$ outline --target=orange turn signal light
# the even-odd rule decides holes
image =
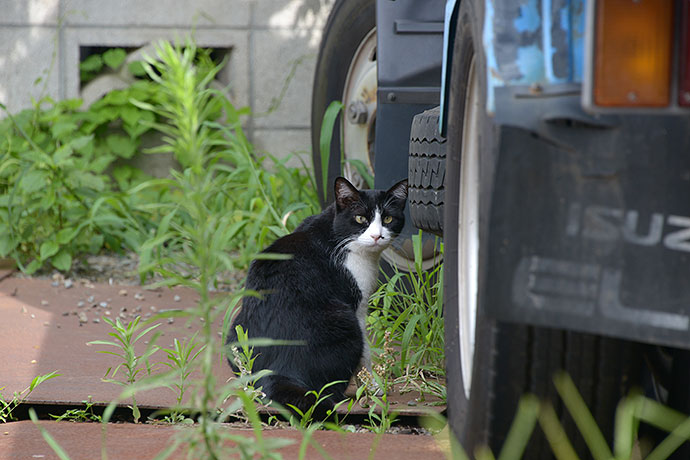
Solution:
[[[613,107],[661,107],[669,105],[671,89],[673,23],[673,0],[597,0],[596,5],[594,53],[593,97],[595,105]]]

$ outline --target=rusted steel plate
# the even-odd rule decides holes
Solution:
[[[105,346],[87,345],[88,341],[113,339],[107,335],[112,329],[100,318],[124,315],[123,322],[130,321],[135,314],[148,315],[167,309],[191,308],[198,298],[192,290],[179,288],[150,291],[137,286],[124,286],[76,282],[70,287],[48,280],[9,277],[0,282],[0,387],[5,386],[3,394],[8,395],[26,388],[35,376],[56,371],[62,376],[45,382],[28,398],[28,402],[74,405],[90,398],[94,403],[108,403],[120,394],[121,387],[101,381],[107,369],[118,364],[117,357],[96,352],[115,349]],[[431,398],[424,402],[412,402],[419,394],[393,392],[389,398],[393,410],[405,415],[419,415],[430,409],[438,412],[442,407],[429,405],[438,400]],[[175,319],[171,325],[165,319],[157,330],[161,333],[157,345],[171,347],[174,338],[181,340],[199,330],[199,321],[186,324],[184,319]],[[175,404],[175,394],[166,388],[139,393],[136,401],[141,407],[164,408]],[[229,366],[219,359],[215,366],[214,372],[220,385],[233,375]],[[159,352],[151,358],[151,363],[165,360],[164,352]],[[356,404],[352,413],[365,413],[369,410]],[[221,324],[215,324],[216,332],[220,334]],[[147,346],[140,342],[139,352]]]
[[[312,438],[334,459],[367,459],[430,460],[447,458],[443,450],[446,443],[436,441],[431,435],[384,435],[379,437],[371,433],[339,433],[328,431],[316,431]],[[170,444],[177,428],[169,426],[122,424],[108,424],[106,432],[106,445],[108,458],[113,460],[152,459]],[[33,458],[50,459],[58,458],[44,440],[36,426],[29,420],[0,425],[0,460]],[[102,429],[101,425],[96,423],[51,422],[40,422],[73,460],[100,458]],[[297,459],[302,436],[300,432],[290,429],[275,430],[264,430],[263,435],[270,438],[280,438],[294,440],[292,444],[280,450],[284,459]],[[242,429],[226,427],[233,434],[252,438],[253,434],[250,428]],[[324,458],[310,445],[305,458],[312,460]],[[169,458],[176,459],[187,458],[184,449],[180,448]]]

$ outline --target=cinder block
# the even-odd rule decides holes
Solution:
[[[328,15],[336,0],[255,0],[255,13],[252,25],[260,27],[298,29],[321,29],[325,26]]]
[[[303,129],[255,129],[253,138],[255,147],[259,152],[266,152],[277,158],[284,159],[290,157],[285,163],[289,166],[299,167],[305,164],[310,168],[312,167],[310,130],[307,128]]]
[[[63,10],[71,13],[66,17],[67,25],[77,25],[94,26],[99,25],[111,27],[135,27],[139,28],[143,26],[170,27],[190,27],[195,25],[198,29],[212,27],[248,27],[250,20],[250,5],[253,0],[127,0],[109,1],[87,0],[63,0]]]
[[[99,46],[112,47],[143,47],[164,39],[173,40],[183,40],[189,33],[189,29],[165,28],[143,28],[139,29],[117,28],[110,29],[77,27],[70,27],[65,30],[65,68],[63,74],[63,83],[67,97],[78,97],[80,89],[79,70],[79,47]],[[223,83],[228,84],[231,98],[237,106],[245,106],[249,104],[248,44],[248,31],[239,30],[203,29],[195,32],[196,43],[201,47],[220,48],[231,48],[230,57],[224,69],[219,76],[219,80]],[[153,55],[154,51],[150,46],[148,53]]]
[[[253,106],[256,114],[255,125],[259,127],[308,128],[310,124],[311,96],[314,72],[318,50],[317,44],[321,31],[316,29],[310,30],[288,30],[275,29],[254,31],[254,98]]]
[[[57,25],[58,22],[59,0],[2,0],[0,8],[0,25],[18,25],[22,26],[35,25]]]
[[[6,105],[11,113],[30,107],[32,98],[37,99],[45,95],[56,99],[60,97],[59,88],[59,54],[56,49],[57,44],[56,29],[35,26],[33,27],[0,27],[0,94],[0,102]],[[4,113],[0,113],[0,118],[4,118]],[[57,53],[53,61],[53,52]],[[41,78],[41,82],[36,82],[37,78]]]

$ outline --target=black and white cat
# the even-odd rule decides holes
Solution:
[[[259,297],[247,296],[228,333],[228,342],[236,341],[235,325],[241,325],[251,338],[268,338],[279,340],[300,341],[304,345],[280,345],[254,348],[253,372],[269,368],[273,372],[258,381],[267,397],[285,406],[290,403],[304,412],[315,403],[313,396],[304,396],[309,390],[319,390],[328,383],[340,380],[348,382],[361,366],[371,368],[369,346],[366,336],[366,320],[368,299],[376,287],[380,256],[404,226],[404,211],[407,195],[407,181],[403,180],[387,190],[358,190],[344,178],[340,177],[335,180],[335,201],[320,214],[306,218],[294,232],[279,239],[265,249],[263,253],[288,254],[292,257],[284,260],[256,260],[250,265],[245,288],[261,293]],[[319,406],[313,415],[322,419],[334,403],[343,400],[347,382],[328,388],[325,392],[333,395]],[[238,371],[230,358],[231,367]]]

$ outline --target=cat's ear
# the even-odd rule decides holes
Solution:
[[[386,193],[389,198],[400,200],[404,203],[407,199],[408,193],[408,179],[404,179],[392,186]]]
[[[349,206],[360,199],[360,196],[358,191],[348,180],[343,177],[339,177],[335,179],[334,192],[337,209],[341,210]]]

